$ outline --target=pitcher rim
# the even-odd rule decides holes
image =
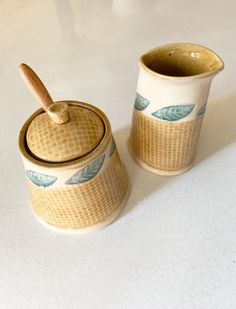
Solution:
[[[215,75],[224,69],[225,66],[223,61],[219,55],[215,52],[209,48],[199,44],[191,43],[169,43],[171,44],[167,44],[156,47],[148,51],[142,55],[139,59],[139,67],[143,69],[147,72],[161,79],[174,80],[189,80],[202,78]],[[193,75],[183,76],[175,76],[167,75],[160,73],[157,72],[149,68],[144,62],[144,57],[150,54],[155,51],[159,50],[163,48],[173,47],[184,46],[184,45],[201,48],[206,51],[210,52],[212,55],[217,61],[219,65],[218,65],[216,69],[209,70],[209,71]]]

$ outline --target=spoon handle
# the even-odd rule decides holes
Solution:
[[[52,104],[53,104],[53,101],[45,86],[35,72],[27,65],[23,63],[19,65],[19,70],[23,79],[28,87],[31,91],[34,96],[41,105],[44,110],[46,111],[48,107]]]

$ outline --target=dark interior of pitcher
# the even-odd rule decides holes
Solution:
[[[211,72],[213,73],[222,69],[224,65],[221,59],[212,51],[208,49],[198,45],[192,44],[172,44],[161,47],[155,49],[142,56],[140,60],[141,64],[154,72],[167,76],[180,77],[194,76],[195,75]]]

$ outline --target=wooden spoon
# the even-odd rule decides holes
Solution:
[[[41,105],[42,107],[47,113],[50,117],[52,121],[58,124],[63,124],[69,121],[69,113],[68,104],[65,102],[57,102],[55,105],[51,97],[46,88],[40,79],[37,75],[28,65],[24,64],[20,64],[19,66],[19,70],[23,79],[28,87],[31,91],[34,96]]]
[[[53,101],[49,93],[44,85],[40,79],[34,71],[27,65],[23,63],[19,65],[19,70],[23,79],[28,87],[29,88],[36,99],[41,105],[44,110],[47,111],[48,107],[53,104]]]

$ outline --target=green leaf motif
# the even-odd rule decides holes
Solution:
[[[112,140],[110,152],[110,158],[114,152],[116,148],[116,144],[114,139],[112,136]]]
[[[31,181],[36,185],[39,187],[44,188],[46,188],[50,186],[56,182],[57,178],[58,177],[52,176],[51,176],[35,172],[36,171],[26,170],[26,174]]]
[[[165,107],[161,109],[156,111],[157,112],[152,113],[153,116],[162,120],[171,121],[176,121],[181,119],[185,117],[190,114],[193,110],[195,106],[194,104],[190,104],[188,105],[177,105]]]
[[[143,111],[150,103],[151,102],[139,94],[137,92],[137,95],[135,101],[134,107],[136,110]]]
[[[197,116],[200,116],[204,115],[204,114],[206,110],[206,102],[199,110],[197,114]]]
[[[85,167],[77,172],[69,179],[65,182],[65,184],[70,185],[85,183],[93,178],[97,175],[101,168],[105,158],[105,154],[103,154],[103,155]]]

